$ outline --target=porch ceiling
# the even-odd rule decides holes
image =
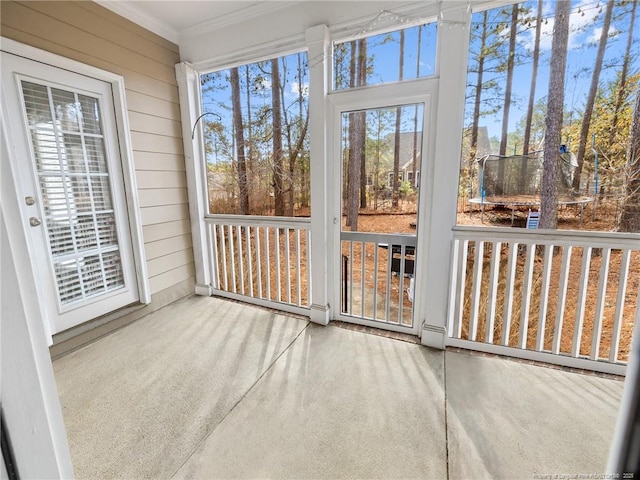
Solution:
[[[296,1],[271,1],[257,0],[251,1],[185,0],[94,0],[99,4],[173,42],[179,45],[180,37],[194,31],[202,32],[237,23],[262,15],[266,12],[285,7],[297,3]]]
[[[448,471],[451,478],[533,478],[533,473],[603,473],[622,391],[622,381],[449,351],[442,352],[410,343],[331,326],[324,327],[262,309],[209,297],[191,297],[177,302],[54,362],[55,373],[77,478],[445,478]]]

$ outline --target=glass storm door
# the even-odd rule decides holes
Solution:
[[[417,226],[423,139],[424,103],[346,111],[340,113],[341,226],[340,231],[340,301],[339,318],[346,321],[391,330],[416,334],[417,328],[414,318],[414,279],[417,265]]]
[[[136,301],[138,297],[115,120],[111,87],[108,83],[2,52],[2,88],[6,109],[3,113],[17,163],[17,190],[31,244],[30,248],[35,277],[43,282],[38,287],[51,335]]]

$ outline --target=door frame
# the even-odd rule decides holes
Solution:
[[[96,79],[110,84],[113,97],[115,122],[124,187],[129,230],[134,261],[135,278],[138,290],[140,304],[150,304],[151,296],[147,270],[140,209],[139,204],[132,145],[127,112],[126,95],[124,80],[122,76],[55,54],[8,39],[0,36],[0,51],[20,56],[30,60]],[[28,217],[24,202],[18,201],[19,209],[5,212],[5,215],[14,217],[12,225],[21,225],[25,235],[29,239],[27,224],[23,220]],[[21,191],[18,185],[19,160],[13,148],[8,148],[9,152],[7,161],[16,192]],[[13,138],[11,117],[17,114],[2,108],[0,122],[7,133],[7,138]],[[49,346],[53,343],[52,339],[53,335],[49,319],[43,318],[45,331]],[[25,244],[21,246],[24,254],[29,255],[33,246]],[[39,303],[43,302],[41,289],[36,289]],[[6,105],[4,97],[1,104]]]
[[[422,149],[419,188],[419,197],[416,236],[417,236],[414,292],[422,292],[427,282],[426,267],[429,245],[428,212],[434,181],[435,140],[437,112],[437,100],[439,81],[437,77],[429,77],[418,79],[334,92],[328,95],[327,136],[327,150],[329,154],[328,177],[333,181],[329,182],[326,195],[332,223],[329,227],[329,275],[333,285],[340,285],[341,263],[340,255],[342,162],[341,151],[341,113],[347,111],[391,107],[399,105],[424,103]],[[422,321],[425,317],[426,307],[424,296],[416,293],[414,297],[413,312],[413,325],[411,329],[403,328],[399,331],[420,336],[422,332]],[[341,289],[337,287],[332,290],[332,305],[339,306],[341,299]],[[390,328],[385,324],[374,321],[360,320],[357,323],[377,328]],[[339,307],[334,307],[333,318],[339,318]]]

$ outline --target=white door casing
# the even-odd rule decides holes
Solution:
[[[140,223],[130,151],[130,140],[118,109],[123,107],[123,93],[112,75],[62,58],[64,69],[51,66],[52,60],[62,59],[29,47],[24,47],[50,64],[28,59],[5,52],[7,41],[3,38],[2,67],[2,120],[8,130],[10,158],[2,160],[9,162],[18,193],[19,215],[29,241],[25,246],[33,257],[34,277],[39,280],[37,301],[43,306],[45,328],[51,341],[51,335],[138,301],[149,303],[149,296]],[[89,71],[89,76],[71,72],[69,66]]]
[[[430,234],[426,217],[430,206],[434,179],[430,173],[433,168],[434,158],[437,89],[439,81],[435,78],[426,78],[330,93],[328,96],[330,115],[330,122],[327,142],[332,153],[332,169],[333,187],[326,193],[332,200],[332,208],[335,227],[332,231],[333,258],[331,275],[335,286],[341,284],[341,269],[337,266],[341,265],[341,230],[340,226],[341,210],[342,161],[341,154],[341,120],[343,112],[392,107],[410,104],[423,104],[423,129],[420,166],[419,170],[426,172],[420,178],[420,189],[416,235],[417,235],[414,291],[422,292],[427,282],[424,261],[428,254]],[[418,335],[422,333],[422,321],[425,317],[426,305],[423,296],[418,293],[413,302],[413,322],[411,328],[362,319],[342,317],[339,312],[339,308],[334,307],[333,317],[373,327],[393,330]],[[341,305],[341,289],[336,287],[333,292],[333,305]]]

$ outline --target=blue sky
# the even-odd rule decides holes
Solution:
[[[591,74],[597,52],[597,47],[602,30],[602,21],[606,6],[604,1],[590,0],[572,1],[572,9],[566,73],[565,108],[569,110],[583,110],[591,80]],[[555,2],[545,1],[543,5],[543,21],[541,33],[541,51],[536,90],[536,100],[544,97],[548,94],[549,66],[554,18]],[[525,115],[529,92],[532,71],[530,58],[526,63],[515,67],[513,83],[514,102],[510,108],[509,131],[514,131],[518,122]],[[604,61],[605,65],[617,58],[622,58],[626,44],[630,16],[628,13],[624,18],[614,21],[611,26]],[[531,57],[535,32],[532,28],[518,35],[518,48]],[[482,119],[480,124],[488,127],[490,136],[500,136],[502,117],[502,110],[495,115]],[[601,84],[614,79],[619,68],[603,68],[600,77]],[[537,1],[522,2],[531,9],[534,16],[537,6]],[[640,23],[637,18],[634,35],[636,38]],[[481,21],[481,14],[475,13],[473,21]],[[614,17],[621,12],[618,5],[614,10]],[[509,28],[505,27],[503,35],[509,36]],[[638,53],[638,44],[635,40],[634,51]],[[639,69],[636,63],[634,70]]]

